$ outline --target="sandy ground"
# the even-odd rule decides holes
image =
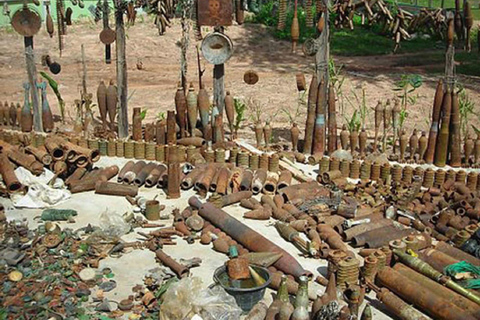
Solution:
[[[262,107],[262,121],[270,120],[280,132],[289,127],[289,121],[284,109],[294,112],[297,107],[298,92],[296,88],[295,73],[305,72],[309,83],[313,69],[313,58],[306,58],[300,50],[295,54],[291,53],[290,42],[275,40],[264,26],[247,24],[243,26],[230,26],[226,31],[233,41],[235,52],[226,65],[226,89],[231,91],[234,96],[242,97],[247,101],[254,100]],[[182,34],[177,20],[164,36],[160,36],[149,17],[139,17],[136,25],[127,28],[127,52],[129,108],[138,107],[148,110],[146,119],[153,122],[160,113],[174,108],[174,98],[176,86],[180,78],[180,49],[176,44]],[[394,83],[405,73],[421,73],[425,83],[415,92],[418,96],[416,104],[410,107],[406,128],[408,133],[414,128],[427,130],[433,101],[433,96],[437,78],[423,73],[422,66],[406,67],[399,63],[406,55],[388,55],[367,57],[335,57],[337,66],[343,65],[344,84],[342,88],[343,96],[337,103],[339,114],[336,119],[342,124],[359,104],[354,95],[360,96],[364,87],[368,108],[374,108],[378,100],[384,100],[394,97]],[[63,66],[61,73],[53,78],[60,84],[60,91],[65,100],[70,118],[74,115],[73,102],[80,97],[82,73],[81,56],[81,44],[85,45],[88,90],[95,93],[100,80],[115,79],[115,61],[109,65],[103,63],[104,47],[98,36],[102,27],[101,23],[96,24],[86,20],[69,27],[65,39],[65,49],[59,58],[57,37],[50,38],[44,28],[34,37],[37,70],[49,71],[40,65],[41,55],[48,54]],[[23,102],[22,82],[26,80],[25,61],[23,53],[23,42],[20,36],[11,30],[0,30],[0,100]],[[188,57],[188,78],[198,90],[198,77],[195,47],[195,41],[192,35]],[[465,84],[472,100],[480,105],[480,79],[473,77],[461,77],[459,81]],[[257,71],[261,79],[254,87],[243,83],[243,73],[250,69]],[[205,68],[204,83],[212,95],[213,66],[202,62]],[[48,99],[55,113],[59,113],[56,99],[50,89]],[[305,108],[296,120],[303,129],[305,121]],[[372,130],[373,114],[371,110],[367,116],[367,128]],[[144,70],[137,70],[136,63],[140,60],[143,64]],[[115,46],[112,46],[112,58],[115,58]]]

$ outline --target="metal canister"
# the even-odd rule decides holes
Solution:
[[[354,179],[358,179],[360,176],[360,170],[361,164],[359,160],[353,160],[350,165],[350,178]]]
[[[260,158],[258,154],[254,153],[251,153],[249,159],[249,168],[253,170],[255,170],[259,168],[259,160]]]
[[[165,145],[157,145],[155,150],[156,156],[156,160],[160,162],[165,162],[166,158],[165,157]]]
[[[145,144],[145,159],[150,160],[156,160],[156,143],[152,142],[149,142]]]
[[[225,153],[225,149],[221,148],[217,148],[215,151],[215,162],[218,163],[225,163],[225,159],[226,157]]]
[[[124,143],[125,142],[121,140],[117,140],[115,143],[116,151],[116,156],[119,157],[125,157]]]
[[[269,171],[272,172],[278,173],[280,171],[279,164],[279,157],[277,153],[275,153],[271,155],[269,159],[268,168]]]
[[[145,142],[141,141],[135,141],[134,144],[134,158],[137,159],[145,159]]]
[[[128,159],[134,158],[134,142],[130,140],[124,142],[124,157]],[[117,155],[118,153],[118,147],[117,149]]]
[[[107,155],[110,157],[115,157],[116,155],[116,144],[114,140],[108,140],[107,143]]]
[[[106,156],[107,154],[107,141],[105,140],[99,140],[98,145],[98,149],[99,151],[101,156]]]

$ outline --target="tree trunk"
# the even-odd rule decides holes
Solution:
[[[118,132],[119,138],[126,138],[128,135],[128,115],[127,94],[128,96],[127,77],[126,52],[126,44],[125,31],[123,17],[126,6],[126,3],[122,0],[115,0],[115,10],[116,32],[116,49],[117,61],[116,65],[117,79],[117,97],[119,105],[118,122]]]
[[[39,106],[39,101],[37,88],[36,83],[37,70],[36,69],[34,56],[33,43],[33,37],[24,37],[25,52],[27,72],[31,90],[31,94],[32,102],[34,131],[39,132],[43,132],[43,127],[41,110]]]

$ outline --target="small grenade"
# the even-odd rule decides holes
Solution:
[[[12,102],[9,109],[10,121],[10,123],[14,128],[17,124],[17,113],[16,108],[13,102]]]
[[[298,149],[298,143],[300,131],[296,123],[293,123],[291,129],[290,129],[292,144],[292,151],[296,152]]]
[[[298,17],[297,14],[297,0],[295,1],[294,16],[292,21],[291,30],[292,48],[292,52],[295,53],[300,34]]]
[[[225,102],[225,109],[230,130],[230,133],[233,141],[234,125],[235,112],[234,105],[234,99],[232,95],[231,96],[230,91],[226,91]]]
[[[46,25],[47,31],[51,38],[53,37],[54,29],[53,19],[52,18],[50,13],[50,9],[48,4],[46,4],[46,14],[47,12],[46,21]]]
[[[110,80],[110,83],[107,89],[107,109],[109,117],[110,122],[111,130],[114,130],[114,124],[116,116],[117,108],[117,89],[113,82],[113,80]]]
[[[356,150],[358,143],[359,135],[357,130],[355,129],[351,132],[350,133],[350,144],[351,152],[353,155],[356,151]]]
[[[416,152],[417,152],[419,141],[417,134],[417,129],[414,129],[411,136],[409,140],[410,152],[410,159],[412,159],[413,161]]]
[[[248,259],[238,256],[238,251],[236,246],[231,245],[229,248],[229,252],[230,260],[228,260],[226,264],[227,268],[227,272],[230,280],[242,280],[250,278],[250,274],[249,265]],[[236,286],[234,281],[232,283]]]
[[[262,126],[260,121],[258,121],[256,125],[254,131],[255,129],[255,135],[257,144],[257,148],[260,148],[262,144],[263,126]]]
[[[100,83],[97,89],[97,102],[103,127],[106,128],[107,122],[106,117],[107,119],[107,88],[104,82],[105,81],[100,81]]]
[[[32,131],[33,123],[33,115],[32,115],[30,106],[29,97],[30,87],[31,89],[30,83],[26,82],[23,85],[23,86],[25,90],[24,105],[21,112],[22,115],[21,120],[21,130],[24,132],[30,132]]]
[[[465,140],[464,148],[464,152],[465,158],[464,162],[467,166],[470,162],[470,156],[471,156],[474,149],[475,143],[471,137],[471,136],[469,133],[467,137]]]
[[[272,128],[269,121],[267,121],[263,129],[264,135],[265,145],[268,149],[272,136]]]
[[[400,157],[400,161],[404,161],[405,152],[407,147],[408,140],[409,140],[405,130],[402,130],[400,137]]]
[[[340,134],[341,146],[343,150],[347,150],[349,137],[349,133],[345,124],[342,126],[342,130]]]
[[[477,138],[474,145],[474,155],[475,163],[478,164],[480,163],[480,132],[478,135],[477,133]]]
[[[426,151],[428,143],[428,139],[425,131],[422,131],[422,134],[420,138],[419,139],[419,158],[421,162],[424,158],[424,155]]]
[[[139,107],[135,107],[134,109],[133,107],[132,126],[132,138],[134,141],[138,141],[142,140],[142,127],[141,110]]]
[[[188,121],[190,136],[194,136],[194,129],[195,131],[198,116],[198,112],[197,105],[198,104],[197,97],[196,92],[195,94],[193,83],[190,83],[190,85],[187,96],[187,109]]]
[[[364,127],[362,129],[359,135],[359,141],[360,157],[363,158],[365,157],[366,153],[366,147],[368,136]]]

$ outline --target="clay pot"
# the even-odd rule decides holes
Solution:
[[[292,151],[294,151],[294,152],[298,150],[298,143],[300,131],[296,123],[293,123],[291,129],[290,129],[292,144]]]
[[[102,123],[105,129],[107,122],[106,118],[107,116],[107,88],[104,82],[105,81],[101,81],[97,89],[97,102],[99,110]]]
[[[133,116],[132,120],[133,126],[132,138],[134,141],[138,141],[142,140],[142,127],[141,110],[139,107],[135,107],[134,109],[133,107]]]

